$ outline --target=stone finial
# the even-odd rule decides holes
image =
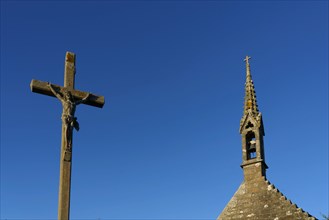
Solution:
[[[252,58],[248,56],[245,56],[247,57],[243,60],[246,62],[246,77],[245,90],[244,109],[244,115],[250,112],[256,117],[259,113],[257,102],[255,89],[254,87],[254,83],[253,83],[251,74],[249,60]]]

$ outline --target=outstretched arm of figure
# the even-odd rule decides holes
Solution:
[[[79,104],[83,103],[89,99],[90,95],[90,93],[86,93],[88,94],[82,99],[75,102],[76,105],[80,105]]]
[[[55,90],[52,85],[52,84],[48,82],[48,84],[47,84],[50,89],[55,96],[61,101],[63,101],[63,98],[61,94],[60,94],[56,91]]]

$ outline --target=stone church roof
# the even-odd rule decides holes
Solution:
[[[266,179],[266,170],[268,167],[265,161],[265,151],[263,137],[265,135],[261,112],[259,112],[254,85],[251,75],[249,61],[250,57],[247,56],[245,60],[246,62],[246,72],[245,95],[243,116],[240,123],[240,132],[242,139],[242,162],[241,166],[244,174],[244,179],[240,186],[220,215],[217,220],[235,220],[239,219],[256,220],[317,220],[312,216],[286,198],[277,188]]]
[[[256,220],[298,220],[296,219],[305,220],[315,220],[316,218],[312,216],[307,212],[300,208],[289,200],[272,184],[264,177],[259,177],[252,180],[242,182],[240,186],[220,215],[219,214],[218,220],[249,219]]]

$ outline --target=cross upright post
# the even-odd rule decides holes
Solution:
[[[65,61],[64,82],[64,87],[36,80],[32,80],[30,85],[32,93],[34,92],[58,98],[61,102],[63,107],[62,120],[61,156],[60,157],[60,174],[59,189],[58,212],[58,220],[68,220],[70,212],[70,199],[71,177],[72,153],[72,149],[73,129],[79,130],[79,126],[77,119],[74,115],[76,106],[82,103],[93,106],[102,108],[105,102],[103,96],[94,95],[86,92],[79,91],[74,89],[75,79],[75,54],[71,52],[67,52]]]

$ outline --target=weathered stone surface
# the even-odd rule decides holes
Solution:
[[[258,177],[251,180],[242,182],[239,188],[229,202],[220,215],[219,214],[218,220],[248,219],[249,220],[298,220],[296,219],[305,220],[315,220],[316,218],[312,216],[308,213],[304,211],[285,197],[277,188],[263,177]]]
[[[45,82],[33,79],[30,84],[31,91],[37,93],[53,97],[56,97],[52,92],[47,85],[47,82]],[[104,96],[94,95],[96,94],[90,94],[89,98],[88,99],[84,104],[96,107],[102,108],[105,102],[105,100]],[[69,90],[73,96],[76,100],[80,100],[87,95],[87,92],[85,92],[77,90]],[[57,90],[62,93],[65,88],[58,85],[53,85],[53,87]]]
[[[60,172],[59,190],[58,211],[58,220],[68,220],[70,215],[70,199],[71,177],[71,173],[73,129],[79,130],[79,124],[75,115],[76,106],[80,104],[85,104],[97,107],[103,107],[104,103],[104,97],[90,94],[90,93],[79,91],[74,89],[75,77],[75,54],[71,52],[67,52],[66,54],[64,74],[64,87],[36,80],[32,80],[30,85],[32,93],[34,92],[58,98],[62,104],[63,108],[62,119],[62,134],[61,149]]]
[[[240,132],[242,139],[242,162],[241,166],[244,174],[244,180],[232,198],[219,216],[217,220],[231,220],[236,219],[259,220],[296,220],[298,219],[305,220],[317,219],[299,208],[284,196],[282,193],[266,180],[266,170],[268,167],[265,162],[265,156],[263,136],[265,135],[261,112],[258,109],[255,90],[251,75],[249,61],[250,57],[247,56],[245,60],[246,62],[246,74],[245,95],[243,116],[240,123]]]

